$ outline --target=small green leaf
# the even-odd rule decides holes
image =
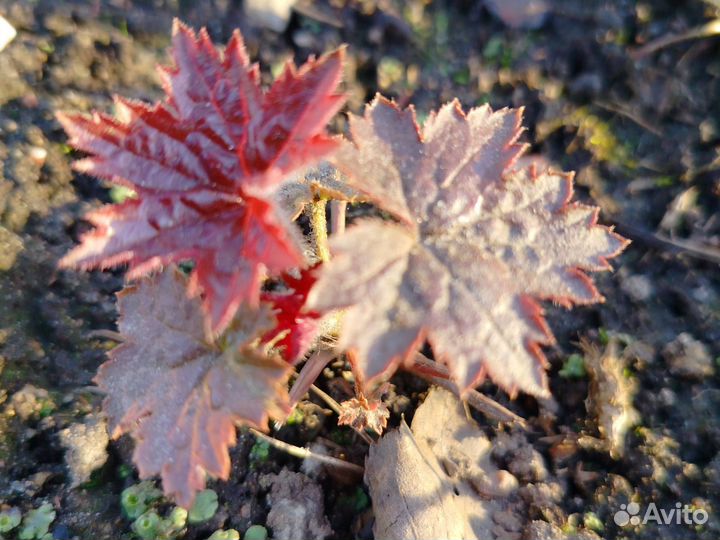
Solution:
[[[596,532],[600,533],[604,530],[604,526],[602,522],[598,516],[593,512],[587,512],[584,516],[584,524],[585,528],[592,530]]]
[[[304,416],[302,412],[301,412],[296,406],[288,417],[285,422],[286,425],[290,426],[294,425],[298,425],[302,423]]]
[[[162,497],[162,491],[155,486],[154,482],[150,481],[143,481],[136,484],[139,495],[147,502],[152,502]]]
[[[131,486],[123,491],[121,495],[121,504],[123,512],[129,519],[136,519],[148,509],[148,505],[146,503],[138,494],[135,486]]]
[[[369,498],[367,494],[362,487],[357,487],[356,491],[354,496],[355,502],[354,508],[356,512],[360,512],[369,506],[370,502]]]
[[[133,473],[133,471],[132,467],[126,464],[121,464],[117,469],[116,473],[119,478],[121,479],[125,479],[130,477]]]
[[[0,512],[0,533],[8,532],[16,527],[20,524],[22,517],[19,508],[12,507],[7,510]]]
[[[265,441],[261,440],[257,440],[251,449],[249,457],[251,462],[263,462],[267,460],[269,456],[270,448],[269,443]]]
[[[128,199],[134,198],[138,197],[137,196],[136,192],[130,188],[124,186],[118,185],[113,185],[110,189],[109,195],[112,202],[118,205]]]
[[[243,540],[266,540],[268,537],[268,531],[264,526],[260,525],[251,525],[246,531],[243,537]]]
[[[23,521],[23,526],[18,536],[19,540],[42,540],[47,533],[51,524],[54,520],[56,515],[55,511],[50,503],[46,503],[38,508],[30,511],[25,517]]]
[[[121,495],[121,503],[123,511],[129,519],[136,519],[148,510],[151,502],[160,498],[162,493],[156,488],[152,482],[144,481],[124,489]]]
[[[582,378],[587,375],[583,356],[576,353],[570,355],[566,360],[559,372],[559,376],[566,378]]]
[[[197,494],[193,505],[188,514],[188,520],[191,524],[202,523],[212,518],[217,510],[218,506],[218,500],[216,492],[211,489],[205,489]]]
[[[182,529],[186,525],[188,517],[188,512],[186,509],[179,507],[175,507],[167,518],[171,525],[173,529],[178,530]]]
[[[610,337],[608,331],[604,328],[602,327],[598,329],[598,336],[600,343],[604,346],[608,345]]]
[[[160,525],[160,519],[156,512],[152,511],[148,511],[136,519],[132,525],[132,529],[142,540],[155,540],[157,535],[158,529]]]
[[[239,540],[240,537],[238,531],[234,529],[230,529],[228,530],[218,530],[213,533],[207,540]]]

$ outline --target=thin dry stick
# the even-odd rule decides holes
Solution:
[[[715,36],[720,34],[720,19],[715,19],[705,24],[692,28],[687,31],[680,34],[663,36],[655,40],[649,42],[636,50],[630,52],[630,56],[636,60],[640,59],[661,49],[681,42]]]
[[[292,6],[295,11],[304,16],[322,23],[338,28],[342,28],[343,24],[341,20],[334,16],[334,14],[325,13],[311,3],[293,2]]]
[[[315,394],[319,397],[338,415],[342,414],[342,410],[340,404],[335,400],[328,394],[313,384],[310,388]]]
[[[334,235],[340,235],[344,233],[346,225],[346,217],[347,201],[332,200],[330,204],[331,228],[331,233]]]
[[[596,100],[594,104],[603,109],[622,116],[632,121],[641,127],[659,137],[663,137],[664,135],[662,129],[654,125],[631,110],[618,104],[607,102],[600,100]]]
[[[331,467],[349,472],[356,475],[362,476],[364,472],[364,468],[358,465],[336,458],[315,453],[305,448],[302,448],[271,437],[253,428],[248,429],[256,436],[276,448],[300,459],[308,459],[315,460]]]
[[[121,343],[126,339],[118,332],[107,329],[98,329],[88,332],[88,337],[93,338],[102,338],[112,340]]]
[[[526,430],[528,429],[525,419],[488,397],[474,390],[469,390],[464,397],[468,404],[485,415],[498,421],[505,422],[511,422]],[[415,365],[409,370],[428,381],[442,387],[452,392],[457,395],[459,394],[457,386],[449,380],[449,371],[443,366],[427,358],[421,353],[417,353],[415,359]],[[419,369],[412,369],[417,366]]]
[[[634,241],[640,242],[657,249],[661,249],[677,255],[684,255],[707,261],[716,264],[720,264],[720,249],[710,246],[705,246],[695,241],[691,240],[673,239],[659,233],[654,233],[635,226],[620,222],[615,221],[616,229],[623,235]]]

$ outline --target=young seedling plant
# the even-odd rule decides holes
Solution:
[[[61,262],[61,267],[89,269],[127,265],[127,287],[118,294],[120,343],[95,379],[107,395],[104,405],[114,437],[129,431],[136,439],[134,459],[142,479],[160,474],[165,492],[188,509],[209,476],[227,479],[230,469],[228,448],[235,443],[238,424],[266,430],[269,417],[282,422],[331,358],[345,352],[354,373],[357,395],[343,406],[342,419],[357,428],[383,429],[388,414],[378,399],[384,384],[400,366],[429,374],[467,398],[486,376],[511,394],[549,395],[543,346],[554,342],[539,301],[548,300],[566,307],[603,301],[586,272],[610,269],[607,261],[622,251],[627,241],[597,221],[598,209],[572,202],[572,175],[549,170],[522,156],[528,146],[520,142],[522,110],[477,107],[465,112],[457,100],[443,106],[419,126],[412,106],[404,110],[379,94],[360,116],[350,115],[348,137],[330,135],[325,127],[346,102],[339,90],[345,52],[343,47],[297,67],[290,61],[269,88],[263,89],[258,65],[250,63],[239,31],[220,52],[203,29],[198,34],[176,21],[172,41],[173,68],[160,68],[166,98],[152,105],[117,97],[115,116],[58,114],[75,148],[88,154],[75,168],[131,190],[134,196],[91,212],[86,219],[95,227]],[[386,216],[360,218],[344,231],[343,203],[372,202]],[[288,394],[289,376],[312,349],[318,351],[308,361]],[[305,206],[312,226],[306,236],[293,221]],[[327,239],[326,201],[332,200],[334,233]],[[434,362],[417,355],[428,342]],[[321,349],[326,342],[333,342],[333,353]]]

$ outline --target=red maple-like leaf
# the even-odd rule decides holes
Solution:
[[[607,259],[620,253],[628,241],[596,223],[598,209],[570,202],[573,176],[515,165],[525,146],[516,142],[521,132],[521,110],[492,111],[488,105],[464,113],[456,101],[430,116],[420,132],[412,108],[404,111],[380,96],[366,110],[364,117],[350,117],[352,139],[332,158],[353,187],[398,219],[396,223],[364,219],[330,242],[333,259],[325,265],[308,299],[308,308],[320,310],[345,309],[339,346],[354,352],[358,367],[370,382],[387,376],[427,338],[437,359],[446,363],[461,391],[475,386],[486,374],[511,393],[520,390],[537,395],[547,395],[546,361],[540,347],[553,341],[536,299],[550,299],[567,306],[603,300],[585,272],[610,269]]]
[[[109,353],[110,360],[101,366],[95,382],[108,394],[103,405],[113,437],[130,432],[137,441],[134,456],[141,478],[161,475],[165,492],[174,496],[181,506],[190,508],[196,492],[204,488],[207,475],[227,479],[231,468],[227,449],[236,442],[236,425],[245,424],[265,430],[268,416],[281,419],[289,413],[287,382],[291,367],[277,356],[268,356],[255,343],[274,323],[265,305],[256,310],[244,306],[219,342],[209,342],[204,334],[199,299],[186,297],[186,278],[173,267],[158,276],[143,279],[118,294],[120,316],[118,328],[125,341]]]
[[[275,203],[277,188],[296,172],[317,161],[336,148],[337,142],[326,134],[325,125],[344,103],[344,96],[335,92],[341,77],[344,52],[342,48],[297,68],[290,62],[266,93],[261,90],[258,66],[249,63],[241,35],[236,31],[222,55],[215,49],[204,29],[197,35],[176,20],[173,31],[174,68],[161,69],[167,99],[152,106],[116,97],[116,118],[96,112],[92,117],[62,114],[58,116],[75,147],[91,155],[75,164],[77,169],[136,190],[137,198],[92,212],[86,217],[96,228],[60,262],[63,267],[108,267],[127,262],[131,280],[167,263],[191,259],[197,262],[190,283],[191,294],[202,292],[208,330],[217,334],[227,327],[239,305],[245,301],[257,306],[261,281],[266,273],[276,274],[304,263],[299,236],[285,212]]]
[[[273,308],[277,322],[274,328],[263,337],[263,342],[272,343],[280,349],[281,356],[288,362],[293,364],[302,358],[312,345],[319,331],[321,314],[315,311],[305,311],[307,296],[312,287],[317,279],[315,275],[317,265],[309,269],[302,270],[299,277],[295,277],[287,273],[283,275],[283,281],[287,287],[287,291],[262,292],[261,299]]]

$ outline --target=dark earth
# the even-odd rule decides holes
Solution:
[[[27,511],[49,501],[58,513],[50,529],[54,539],[131,539],[130,521],[121,514],[120,492],[137,480],[131,463],[132,440],[111,441],[107,463],[79,486],[74,488],[59,432],[100,409],[102,398],[91,381],[111,342],[99,330],[115,330],[115,292],[122,287],[122,272],[57,271],[57,261],[89,226],[80,218],[89,208],[112,201],[108,186],[70,170],[74,154],[53,114],[57,111],[112,110],[112,94],[152,101],[162,97],[154,64],[166,63],[172,17],[178,16],[194,27],[206,25],[215,42],[224,42],[236,26],[243,31],[252,57],[260,61],[266,78],[290,55],[298,61],[345,43],[349,44],[345,83],[350,111],[357,112],[378,90],[404,104],[414,103],[420,117],[457,96],[466,108],[488,102],[494,107],[525,107],[526,138],[533,150],[565,170],[577,170],[576,198],[602,207],[601,221],[614,226],[634,242],[614,264],[615,272],[596,276],[605,304],[566,310],[547,305],[550,324],[559,340],[548,352],[554,403],[521,396],[514,401],[488,382],[479,389],[528,420],[527,439],[540,456],[548,478],[526,479],[520,493],[528,495],[522,522],[543,519],[566,533],[591,529],[604,538],[717,539],[720,535],[720,71],[720,39],[706,35],[650,50],[640,46],[696,28],[720,16],[720,2],[549,0],[545,19],[511,28],[479,1],[332,0],[299,4],[282,33],[264,28],[245,17],[240,2],[167,0],[25,1],[0,0],[0,11],[19,32],[0,59],[0,502]],[[244,532],[252,523],[264,525],[271,507],[263,474],[300,469],[303,462],[275,449],[265,453],[250,433],[240,433],[229,482],[211,482],[221,506],[211,522],[189,527],[183,539],[204,539],[221,526]],[[626,433],[624,452],[612,453],[602,441],[596,405],[603,398],[590,369],[572,373],[567,358],[582,353],[581,339],[602,349],[608,342],[623,344],[621,382],[612,392],[624,394],[640,415]],[[320,480],[333,538],[372,538],[372,511],[361,479],[324,475]],[[273,435],[300,446],[320,441],[344,458],[362,464],[368,446],[348,428],[339,428],[323,401],[302,403],[302,421]],[[704,524],[616,526],[612,515],[630,501],[671,509],[677,502],[706,510],[710,519]],[[422,401],[428,385],[410,375],[399,375],[389,399],[394,427]],[[339,360],[318,384],[339,401],[350,398],[351,389],[341,375],[348,368]],[[489,435],[513,429],[477,416]],[[332,128],[343,131],[341,117]]]

